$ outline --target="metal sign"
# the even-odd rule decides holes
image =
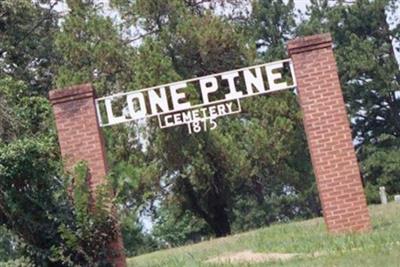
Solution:
[[[160,128],[166,128],[181,125],[187,125],[189,133],[211,130],[217,128],[216,118],[241,112],[240,99],[253,96],[289,89],[296,87],[296,81],[291,60],[287,59],[210,75],[129,92],[116,94],[96,99],[96,106],[99,122],[101,127],[157,116]]]

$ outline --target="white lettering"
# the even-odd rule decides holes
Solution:
[[[114,116],[112,108],[112,99],[110,98],[106,98],[105,101],[106,111],[109,125],[110,124],[115,124],[120,123],[125,121],[125,117],[124,115],[118,116],[119,117]]]
[[[207,112],[207,108],[201,108],[200,110],[202,113],[203,117],[206,117],[207,115],[206,110]]]
[[[214,77],[208,77],[210,78],[205,78],[200,80],[200,88],[202,96],[203,103],[205,104],[209,103],[209,94],[218,90],[218,86],[217,79]]]
[[[223,104],[219,104],[221,105],[217,105],[217,107],[219,115],[225,115],[226,114],[225,109],[225,105]]]
[[[256,74],[255,77],[252,72],[248,69],[244,70],[243,72],[246,88],[247,93],[250,95],[254,94],[255,93],[253,90],[253,85],[257,90],[259,92],[265,92],[265,89],[264,82],[260,68],[256,68],[254,69]]]
[[[237,99],[243,96],[243,92],[239,91],[236,90],[235,82],[235,78],[240,76],[239,75],[238,72],[233,72],[229,73],[221,75],[222,80],[223,79],[226,79],[228,82],[230,92],[229,93],[225,95],[226,99]]]
[[[214,118],[212,117],[217,117],[218,114],[215,106],[210,106],[209,109],[210,117]]]
[[[232,102],[228,102],[227,104],[226,102],[226,105],[228,109],[228,113],[232,113],[233,109],[232,108],[233,103]]]
[[[283,68],[283,63],[281,62],[277,62],[279,63],[270,64],[266,66],[266,70],[269,86],[269,91],[279,90],[287,88],[288,86],[286,82],[276,83],[275,81],[283,78],[280,72],[272,72],[275,70]]]
[[[165,87],[161,87],[160,89],[159,87],[160,95],[155,92],[155,89],[149,90],[148,92],[148,96],[150,104],[151,112],[153,114],[157,114],[158,112],[157,106],[158,107],[160,108],[162,112],[166,112],[169,111],[168,102]]]
[[[168,127],[173,126],[174,124],[174,122],[169,120],[172,119],[172,115],[166,115],[164,118],[165,126]]]
[[[175,114],[174,115],[174,120],[176,124],[182,123],[181,117],[181,113],[177,113]]]
[[[200,110],[196,109],[192,111],[193,119],[193,121],[196,121],[200,119],[199,111]]]
[[[190,111],[186,111],[188,112],[182,112],[182,116],[183,122],[187,122],[192,120],[192,112]]]
[[[129,113],[131,118],[134,119],[138,119],[143,118],[145,117],[147,112],[146,110],[146,106],[143,94],[139,92],[140,93],[134,93],[127,96],[127,101]],[[138,108],[136,109],[133,101],[136,99],[138,102]]]
[[[178,83],[170,86],[170,89],[171,95],[174,111],[189,109],[190,109],[191,106],[189,102],[186,102],[180,103],[180,101],[178,100],[185,99],[185,93],[181,92],[178,92],[179,89],[182,89],[187,87],[186,81],[181,83]]]
[[[179,82],[126,93],[119,93],[113,96],[103,97],[96,100],[96,109],[98,116],[100,126],[104,126],[126,122],[147,117],[159,116],[159,123],[162,128],[183,124],[190,124],[194,122],[199,122],[204,123],[208,120],[234,113],[239,113],[241,110],[239,99],[280,90],[292,88],[296,87],[296,80],[294,76],[293,65],[289,58],[284,60],[212,75],[204,77],[199,77]],[[217,93],[222,82],[228,91],[221,94]],[[191,90],[190,99],[189,101],[189,86]],[[106,117],[107,123],[101,120]],[[122,108],[121,112],[115,108]],[[192,90],[201,90],[196,93]],[[287,81],[291,81],[289,86]],[[239,88],[242,84],[244,88]],[[197,95],[199,99],[194,99]],[[288,66],[287,73],[285,71]],[[218,96],[218,98],[212,96]]]

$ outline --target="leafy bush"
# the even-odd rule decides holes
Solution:
[[[88,266],[109,266],[108,259],[111,253],[108,249],[108,244],[114,240],[117,236],[116,221],[114,217],[112,217],[110,193],[107,185],[97,187],[95,194],[96,200],[92,199],[88,184],[88,166],[83,162],[79,162],[74,169],[74,177],[72,187],[74,224],[70,225],[63,223],[59,226],[59,231],[63,241],[62,246],[54,246],[52,249],[53,255],[67,265],[72,266],[78,262]]]
[[[18,237],[16,246],[20,248],[33,266],[108,266],[106,244],[115,237],[115,219],[110,216],[110,195],[106,185],[101,187],[95,192],[96,198],[96,205],[92,205],[91,195],[87,183],[87,166],[83,163],[79,163],[74,170],[74,179],[60,179],[62,172],[58,159],[58,154],[53,149],[53,141],[49,139],[26,138],[6,144],[0,144],[0,225],[3,225]]]

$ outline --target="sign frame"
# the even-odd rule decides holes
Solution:
[[[177,126],[185,124],[189,125],[191,123],[224,116],[241,112],[240,99],[287,90],[292,89],[297,87],[297,83],[294,71],[292,60],[289,58],[272,62],[255,65],[208,75],[164,84],[133,91],[117,93],[95,99],[96,111],[100,128],[101,127],[105,127],[122,123],[126,123],[138,120],[151,118],[157,116],[160,128],[165,128]],[[103,100],[106,105],[108,100],[110,104],[115,98],[127,97],[130,95],[146,93],[152,90],[163,88],[169,88],[172,86],[179,86],[179,84],[186,84],[211,78],[220,77],[232,74],[264,67],[267,71],[267,77],[268,75],[268,68],[272,67],[276,67],[276,69],[282,68],[285,63],[289,65],[289,70],[292,80],[292,84],[276,89],[268,89],[264,91],[254,92],[250,94],[245,94],[238,97],[221,99],[212,101],[205,103],[203,98],[203,103],[192,105],[187,108],[166,111],[147,114],[147,110],[145,115],[139,118],[120,118],[120,121],[110,122],[111,121],[104,122],[101,115],[100,105]],[[222,104],[231,101],[238,101],[239,111],[232,112],[228,114],[220,115],[215,117],[211,116],[193,120],[185,123],[179,123],[166,127],[162,126],[160,117],[163,115],[180,112],[194,110],[208,106]],[[109,119],[109,112],[113,113],[110,107],[111,111],[107,110],[107,115]],[[269,79],[263,82],[271,83]],[[271,76],[276,74],[271,72]]]

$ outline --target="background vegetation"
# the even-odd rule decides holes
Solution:
[[[49,89],[87,82],[93,83],[99,96],[115,92],[132,90],[287,57],[285,42],[297,36],[330,31],[333,35],[336,58],[369,203],[378,203],[378,186],[385,186],[390,195],[400,192],[400,74],[394,51],[399,50],[400,28],[399,2],[395,0],[371,0],[341,1],[311,0],[306,12],[302,14],[295,10],[294,1],[272,0],[239,1],[235,0],[204,1],[190,0],[111,0],[112,14],[94,0],[39,1],[21,0],[2,0],[0,7],[0,233],[0,261],[19,260],[40,266],[78,265],[90,261],[95,265],[105,264],[101,248],[98,255],[89,253],[98,242],[91,243],[83,222],[94,221],[99,230],[108,219],[97,220],[95,215],[89,213],[83,218],[79,215],[82,208],[66,196],[68,176],[63,172],[51,108],[47,97]],[[105,128],[108,161],[111,167],[110,184],[116,193],[114,201],[119,209],[127,255],[135,255],[158,249],[231,234],[280,222],[320,215],[321,211],[301,120],[301,113],[294,92],[286,92],[272,96],[264,96],[243,101],[243,113],[218,120],[219,126],[215,131],[191,135],[183,128],[160,130],[154,120]],[[144,231],[143,217],[152,219],[152,230]],[[68,5],[68,11],[58,12],[54,9],[59,1]],[[83,234],[76,236],[60,229],[80,229]]]

